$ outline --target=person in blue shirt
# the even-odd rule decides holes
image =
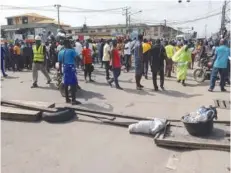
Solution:
[[[213,62],[213,67],[210,80],[210,89],[209,87],[208,91],[212,92],[215,86],[215,83],[217,78],[218,72],[220,75],[220,83],[221,91],[224,92],[226,91],[225,86],[226,68],[227,70],[228,59],[230,55],[230,49],[225,45],[225,41],[226,40],[222,39],[220,41],[220,46],[216,48],[215,53],[215,58]]]
[[[61,50],[58,55],[59,66],[61,71],[61,74],[63,74],[63,80],[65,88],[65,92],[66,102],[69,103],[70,103],[71,101],[72,105],[81,104],[80,102],[76,100],[76,91],[78,83],[77,78],[76,63],[76,59],[78,55],[75,50],[71,47],[71,44],[69,40],[65,38],[64,43],[64,49]],[[70,86],[71,88],[71,94],[72,100],[69,99],[68,87]]]

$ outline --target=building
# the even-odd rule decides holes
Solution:
[[[135,32],[140,34],[145,32],[145,31],[148,27],[148,25],[144,24],[132,25],[128,28],[123,24],[120,24],[116,25],[110,25],[94,26],[90,26],[84,25],[81,27],[73,27],[69,29],[71,30],[73,35],[80,37],[85,36],[89,37],[93,39],[98,39],[103,38],[105,39],[115,37],[124,37],[129,33],[131,34]]]
[[[7,17],[7,25],[2,25],[1,28],[1,34],[2,38],[4,38],[8,40],[14,40],[18,39],[21,40],[30,39],[34,39],[35,34],[36,35],[41,34],[47,35],[49,31],[55,34],[56,36],[57,30],[59,27],[58,22],[51,18],[34,13],[28,13],[20,15]],[[61,23],[60,22],[60,27],[63,28],[67,28],[71,26]]]

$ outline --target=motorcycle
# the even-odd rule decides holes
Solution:
[[[200,65],[201,67],[194,70],[193,75],[194,78],[196,82],[201,83],[205,81],[206,80],[210,80],[210,77],[212,69],[212,62],[210,58],[209,57],[205,57],[205,58],[200,59]]]
[[[65,89],[63,81],[63,77],[61,73],[60,72],[59,67],[59,63],[56,63],[55,65],[56,71],[55,76],[54,74],[53,80],[57,82],[55,84],[56,86],[60,92],[60,93],[64,98],[65,96]],[[71,91],[69,86],[68,91],[70,97],[71,95]],[[80,90],[81,89],[79,85],[77,85],[77,90]]]

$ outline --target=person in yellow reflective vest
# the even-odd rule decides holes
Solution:
[[[173,64],[172,58],[175,52],[174,51],[174,47],[172,42],[168,43],[167,41],[166,44],[168,46],[165,46],[166,53],[167,57],[166,61],[165,74],[167,77],[171,77],[171,73]]]
[[[47,84],[50,84],[51,80],[51,79],[47,71],[46,70],[44,62],[45,57],[46,53],[46,49],[44,45],[41,44],[41,38],[40,36],[36,36],[35,39],[35,45],[33,47],[33,63],[32,68],[33,80],[33,84],[31,88],[35,88],[39,86],[37,85],[38,77],[38,70],[39,70],[43,73],[47,80]]]
[[[143,74],[145,77],[145,79],[148,79],[148,67],[150,63],[150,54],[151,46],[145,38],[142,45],[143,49]]]

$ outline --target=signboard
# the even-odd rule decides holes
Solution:
[[[34,39],[34,35],[27,35],[27,39],[31,40]]]
[[[36,28],[34,29],[35,31],[35,35],[37,35],[42,34],[44,29],[42,28]]]

